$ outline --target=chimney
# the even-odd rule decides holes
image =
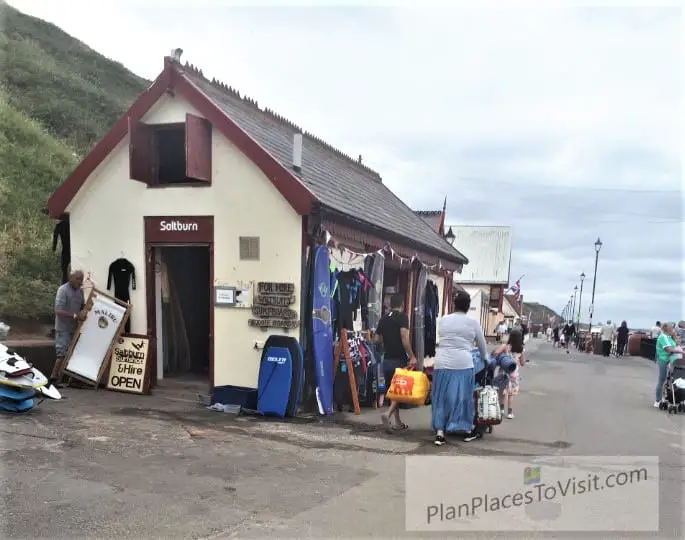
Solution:
[[[303,137],[302,133],[295,133],[293,141],[293,154],[292,161],[293,169],[297,172],[301,172],[302,158],[302,153]]]

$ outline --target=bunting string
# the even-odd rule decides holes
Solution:
[[[391,260],[395,260],[399,261],[400,265],[418,263],[427,270],[432,271],[437,270],[452,273],[444,267],[441,261],[430,265],[421,261],[417,254],[410,257],[404,257],[400,255],[387,243],[384,248],[366,253],[361,252],[357,252],[346,247],[340,242],[335,239],[328,230],[324,231],[326,245],[331,253],[331,257],[338,263],[342,265],[350,264],[353,258],[361,258],[365,259],[370,256],[379,255],[383,257],[390,256]],[[339,251],[341,259],[337,258],[330,248]],[[347,263],[341,260],[344,254],[349,254]]]

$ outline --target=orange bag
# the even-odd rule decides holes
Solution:
[[[430,388],[430,383],[426,374],[421,371],[417,371],[406,369],[396,369],[393,376],[390,386],[386,394],[386,398],[394,402],[412,405],[424,405]]]

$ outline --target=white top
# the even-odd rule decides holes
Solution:
[[[602,327],[601,332],[601,339],[604,341],[611,341],[614,333],[614,330],[612,326],[606,325]]]
[[[651,330],[651,338],[654,339],[658,338],[658,337],[661,332],[661,328],[658,326],[654,326]]]
[[[453,313],[440,318],[439,325],[440,344],[437,351],[434,369],[451,369],[456,370],[474,368],[471,350],[474,340],[484,361],[488,356],[486,342],[481,327],[477,321],[463,313]]]

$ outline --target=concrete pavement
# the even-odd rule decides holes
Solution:
[[[660,481],[661,538],[682,533],[683,497],[683,451],[685,415],[671,416],[652,408],[655,364],[639,358],[610,359],[552,350],[550,346],[533,340],[529,346],[531,364],[524,368],[515,419],[506,421],[489,436],[469,444],[456,439],[441,449],[433,447],[428,408],[407,411],[408,432],[388,436],[378,429],[378,411],[369,411],[360,417],[345,416],[340,422],[298,420],[285,423],[210,412],[163,389],[152,397],[68,389],[66,401],[46,403],[29,416],[0,416],[0,450],[3,503],[0,514],[1,538],[295,538],[422,537],[404,531],[404,458],[411,455],[472,455],[519,456],[528,462],[544,462],[546,456],[581,455],[656,455],[661,458]],[[569,537],[552,533],[454,534],[443,537]],[[606,533],[598,533],[597,538],[612,537]]]

